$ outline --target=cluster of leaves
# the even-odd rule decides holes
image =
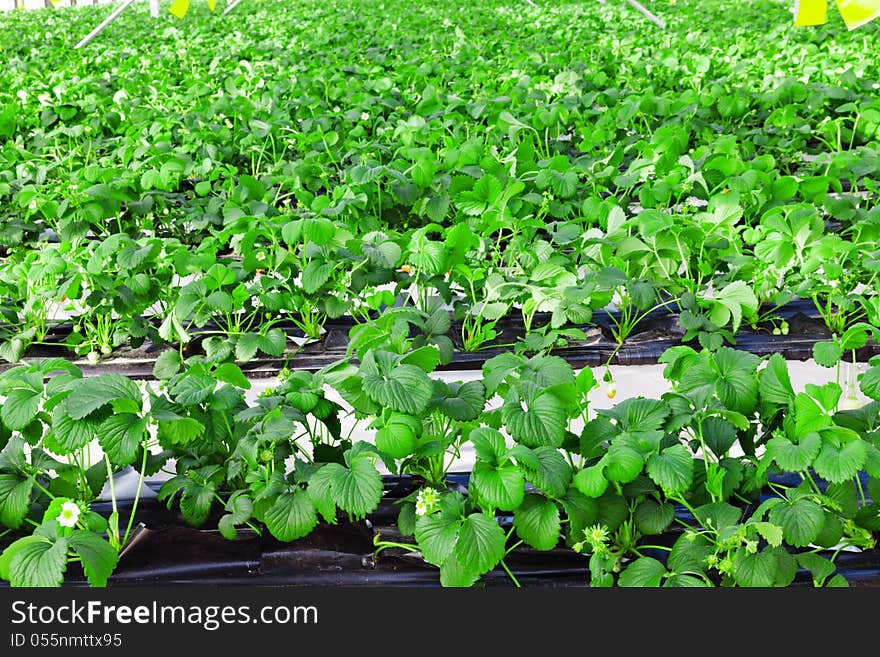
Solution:
[[[0,357],[13,362],[72,319],[63,343],[91,360],[146,341],[188,344],[198,332],[212,335],[211,348],[243,361],[259,352],[277,356],[287,347],[282,328],[316,338],[328,317],[367,317],[388,305],[412,304],[424,311],[434,296],[453,306],[461,328],[455,340],[468,351],[493,342],[499,318],[521,313],[534,352],[571,338],[601,309],[613,308],[613,336],[621,345],[648,312],[660,307],[679,313],[685,339],[713,349],[733,340],[742,323],[786,330],[773,311],[794,297],[811,299],[837,338],[859,320],[878,324],[876,194],[880,108],[872,84],[878,77],[877,62],[859,55],[877,39],[875,30],[846,34],[837,20],[814,30],[792,30],[785,15],[768,31],[763,17],[779,8],[769,2],[719,14],[711,2],[677,6],[664,33],[645,21],[627,21],[625,31],[608,29],[614,14],[631,9],[564,2],[515,12],[502,2],[463,8],[452,0],[438,5],[398,4],[378,23],[356,3],[260,7],[241,17],[194,13],[183,30],[133,10],[101,36],[100,55],[84,59],[69,48],[94,15],[75,11],[3,16],[5,69],[0,73],[0,259]],[[773,68],[779,56],[799,63],[804,73],[781,78]],[[712,31],[692,30],[711,16]],[[347,30],[327,29],[328,15]]]
[[[785,361],[777,354],[766,359],[725,347],[713,352],[676,346],[662,356],[671,390],[658,399],[630,398],[607,410],[590,411],[588,397],[597,384],[589,368],[576,372],[559,356],[502,354],[487,361],[480,379],[451,384],[434,375],[442,350],[417,338],[363,336],[358,364],[342,361],[318,372],[286,371],[277,384],[249,403],[244,396],[250,385],[237,365],[165,352],[157,365],[158,390],[146,389],[118,373],[83,378],[81,370],[60,358],[16,367],[0,375],[0,522],[15,540],[0,557],[0,574],[23,586],[60,583],[69,560],[79,562],[93,585],[106,582],[133,523],[121,532],[118,512],[103,518],[90,509],[112,481],[107,478],[132,464],[143,478],[168,470],[158,496],[194,526],[215,526],[231,540],[244,525],[288,542],[308,535],[320,522],[336,523],[340,511],[353,521],[367,517],[381,502],[383,487],[378,462],[423,484],[400,502],[398,528],[427,561],[438,566],[444,585],[471,585],[522,544],[539,551],[565,548],[589,552],[592,585],[788,585],[802,566],[820,583],[832,582],[834,555],[844,547],[873,548],[880,525],[877,502],[880,491],[880,359],[860,377],[861,391],[874,401],[857,409],[840,410],[841,388],[835,382],[794,391]],[[465,447],[474,449],[475,461],[466,492],[446,485],[446,472]],[[375,431],[373,441],[352,443],[341,422],[349,414]],[[57,525],[62,503],[76,503],[83,512],[75,528]],[[391,315],[391,332],[401,336],[412,317]],[[679,537],[660,559],[656,540]],[[340,404],[327,395],[332,388],[343,398]]]

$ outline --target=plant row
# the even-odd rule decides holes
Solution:
[[[878,78],[877,62],[858,55],[876,43],[876,31],[847,34],[838,23],[814,30],[793,30],[787,22],[758,33],[753,26],[780,8],[772,2],[758,2],[734,16],[718,14],[716,2],[674,8],[668,33],[640,21],[628,22],[624,34],[608,26],[623,9],[586,7],[574,2],[517,11],[498,1],[471,8],[456,0],[426,6],[420,1],[382,7],[383,21],[372,20],[372,2],[260,7],[240,17],[193,13],[183,31],[133,10],[85,56],[69,47],[101,11],[64,10],[47,16],[4,16],[4,69],[0,74],[0,138],[5,140],[0,196],[4,206],[0,245],[34,242],[49,228],[66,239],[117,232],[176,236],[189,242],[242,216],[263,216],[290,206],[349,218],[374,228],[463,221],[481,205],[505,205],[514,216],[530,215],[560,220],[579,215],[597,198],[614,196],[625,209],[634,201],[644,208],[667,209],[708,200],[725,191],[735,194],[749,223],[783,200],[813,202],[838,221],[858,214],[866,207],[858,192],[876,196],[880,109],[872,82]],[[805,74],[777,70],[779,60],[798,61]],[[266,182],[269,194],[255,193],[242,175]],[[349,42],[348,33],[359,34],[357,48]],[[711,22],[715,30],[690,29]]]
[[[596,203],[590,218],[549,223],[533,216],[518,218],[484,205],[476,207],[470,221],[443,227],[437,223],[403,232],[386,229],[364,233],[319,214],[280,214],[272,218],[241,217],[196,247],[172,238],[132,237],[119,233],[100,240],[75,240],[15,250],[0,261],[0,357],[15,363],[34,346],[59,343],[93,363],[124,348],[166,343],[182,349],[197,335],[210,356],[219,351],[245,362],[260,352],[278,357],[290,348],[284,326],[307,338],[319,339],[328,320],[344,316],[361,323],[394,306],[408,306],[429,316],[449,309],[460,327],[449,344],[467,352],[498,345],[497,322],[518,317],[528,335],[523,347],[538,351],[581,339],[598,311],[611,322],[610,332],[619,349],[644,318],[658,311],[676,313],[686,342],[696,340],[708,349],[736,342],[735,334],[743,324],[776,334],[788,332],[778,310],[793,299],[810,299],[835,341],[861,322],[880,325],[880,305],[876,292],[880,215],[875,209],[845,229],[829,232],[815,210],[803,204],[781,206],[767,212],[753,227],[743,223],[741,207],[725,199],[711,202],[706,212],[670,215],[650,209],[629,217],[611,200]],[[492,189],[506,199],[497,178],[482,178],[476,188]],[[266,189],[253,178],[250,182],[264,194]],[[61,326],[68,330],[60,339],[54,335]]]
[[[437,568],[443,585],[472,585],[523,544],[540,551],[561,547],[589,555],[589,584],[788,586],[800,567],[811,572],[816,585],[846,585],[833,563],[842,549],[874,550],[880,523],[880,361],[859,376],[860,391],[873,401],[860,406],[835,381],[796,392],[780,355],[763,358],[724,346],[714,352],[675,346],[661,357],[671,390],[657,399],[631,397],[606,410],[591,410],[587,396],[597,383],[590,368],[576,372],[559,356],[504,353],[486,361],[480,380],[451,383],[436,374],[441,351],[401,333],[363,341],[359,359],[339,362],[316,373],[285,371],[275,386],[248,401],[249,382],[235,364],[165,351],[156,365],[159,387],[152,388],[113,373],[90,377],[64,359],[20,365],[1,375],[0,519],[8,545],[0,557],[0,575],[16,586],[60,585],[70,562],[94,585],[106,585],[137,518],[137,499],[127,522],[120,523],[113,476],[131,466],[144,479],[167,471],[158,497],[198,527],[222,510],[215,527],[230,540],[245,527],[287,542],[307,536],[317,525],[366,518],[383,499],[380,461],[390,473],[412,476],[418,489],[398,501],[397,536],[375,535],[376,552],[409,550]],[[465,448],[476,453],[467,488],[447,484],[447,475]],[[91,509],[101,494],[113,502],[109,518]],[[371,440],[352,442],[354,426],[369,429]],[[666,546],[659,535],[676,539]]]
[[[496,319],[515,311],[530,328],[537,312],[552,313],[551,330],[569,330],[612,301],[621,312],[615,338],[623,341],[643,314],[658,306],[679,310],[688,338],[715,348],[735,333],[743,318],[782,330],[771,309],[794,296],[815,299],[830,331],[839,336],[860,318],[876,325],[877,149],[880,115],[873,87],[878,64],[853,57],[876,35],[848,35],[833,24],[810,33],[781,26],[756,35],[753,24],[776,5],[760,2],[736,17],[719,17],[712,3],[676,8],[670,30],[687,29],[686,46],[637,21],[625,36],[607,28],[617,9],[568,3],[522,13],[492,2],[458,13],[455,1],[430,6],[404,2],[387,9],[383,27],[369,19],[369,4],[257,8],[245,18],[194,15],[185,33],[134,12],[102,37],[102,55],[85,58],[65,46],[94,14],[65,10],[41,18],[9,16],[1,45],[8,64],[0,74],[0,158],[0,311],[9,325],[0,329],[0,355],[15,362],[61,318],[74,320],[70,349],[93,358],[142,341],[186,342],[194,329],[207,327],[228,341],[243,356],[282,351],[282,338],[271,322],[288,315],[311,338],[329,317],[375,313],[406,293],[423,311],[433,295],[454,306],[462,323],[461,348],[474,350],[492,341]],[[796,59],[811,71],[800,78],[781,75],[774,67],[779,56]],[[350,47],[345,31],[325,29],[330,15],[361,35],[359,48]],[[690,27],[709,18],[725,30],[693,31]],[[816,46],[822,35],[833,36],[831,49]],[[539,335],[534,345],[551,344],[557,336]],[[126,36],[145,33],[136,48]],[[301,27],[291,45],[290,23]],[[229,27],[245,19],[246,32]]]

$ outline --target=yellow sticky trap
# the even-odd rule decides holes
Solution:
[[[838,9],[849,31],[864,25],[880,16],[880,0],[835,0]]]
[[[181,20],[186,14],[189,8],[190,4],[190,0],[174,0],[170,8],[169,12]]]
[[[213,12],[215,10],[216,4],[216,0],[208,0],[207,2],[209,10]]]
[[[795,0],[795,13],[794,26],[809,26],[822,25],[827,22],[827,0]]]

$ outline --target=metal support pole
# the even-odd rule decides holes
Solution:
[[[116,20],[119,16],[128,6],[132,4],[135,0],[124,0],[124,2],[116,9],[103,21],[95,28],[74,47],[78,49],[86,45],[105,29],[109,24]]]
[[[629,4],[640,12],[646,17],[662,29],[665,29],[665,22],[652,13],[648,10],[636,0],[626,0]]]
[[[227,6],[228,7],[224,10],[223,15],[227,14],[239,4],[243,0],[233,0],[233,2]]]
[[[159,17],[159,0],[149,0],[150,12],[151,18],[155,19]]]

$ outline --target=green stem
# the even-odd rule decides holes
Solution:
[[[144,446],[141,467],[139,475],[139,482],[128,521],[125,534],[121,544],[122,547],[127,543],[133,524],[142,490],[144,484],[148,453],[146,446]],[[115,495],[114,497],[114,509],[115,507]]]
[[[374,543],[377,548],[373,554],[377,555],[383,550],[391,548],[398,548],[406,550],[410,552],[419,552],[419,547],[411,544],[406,544],[389,541],[381,541]]]
[[[117,500],[115,492],[115,487],[112,468],[109,458],[105,452],[104,459],[106,465],[108,478],[108,484],[110,489],[113,512],[113,516],[118,524],[118,513]],[[114,546],[118,549],[122,547],[119,541],[118,525],[115,527],[108,523],[108,532],[113,540],[117,544]]]
[[[513,582],[516,588],[522,588],[520,583],[510,570],[504,560],[502,559],[500,563],[502,567]]]

